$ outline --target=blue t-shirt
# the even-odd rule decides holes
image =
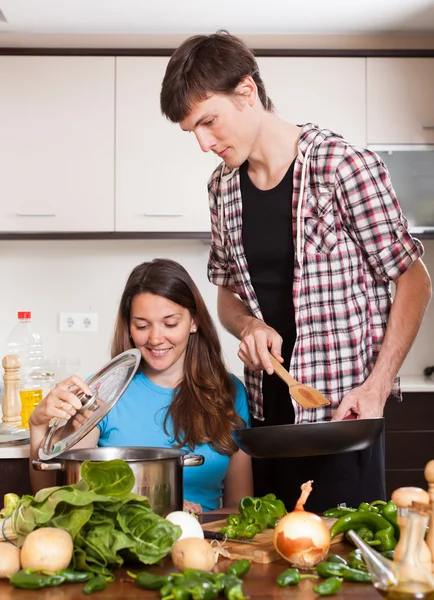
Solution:
[[[164,433],[163,425],[167,410],[173,398],[173,389],[161,387],[149,380],[141,371],[135,375],[123,395],[111,410],[99,423],[100,435],[98,445],[106,447],[139,446],[172,448],[171,437]],[[204,456],[204,464],[197,467],[184,467],[184,499],[200,504],[204,512],[219,508],[224,485],[224,480],[229,464],[230,456],[218,453],[207,444],[196,445],[193,452]],[[251,427],[245,388],[239,379],[232,375],[236,390],[235,410],[245,422],[247,427]],[[171,419],[168,419],[167,427],[170,434],[172,430]]]

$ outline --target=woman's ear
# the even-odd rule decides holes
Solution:
[[[192,334],[196,333],[198,328],[198,327],[194,320],[192,319],[191,323],[190,332]]]

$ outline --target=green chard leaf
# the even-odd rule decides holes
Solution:
[[[135,546],[130,548],[130,552],[134,555],[142,562],[146,564],[153,564],[161,559],[168,554],[174,543],[181,535],[182,531],[180,527],[154,513],[149,511],[139,504],[132,503],[122,507],[118,514],[117,519],[124,533],[131,535],[135,542]]]
[[[129,494],[135,485],[135,478],[131,468],[126,462],[119,459],[100,462],[84,461],[81,467],[81,474],[82,480],[88,483],[90,489],[97,493],[109,496],[113,498],[122,498]]]

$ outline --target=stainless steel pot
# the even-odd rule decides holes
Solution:
[[[65,485],[76,483],[81,479],[81,466],[84,460],[97,461],[105,461],[115,459],[121,459],[128,463],[134,473],[136,482],[132,492],[147,496],[154,512],[164,516],[175,510],[182,510],[184,497],[183,492],[183,467],[198,466],[202,465],[205,458],[201,455],[188,454],[186,451],[155,447],[99,447],[97,448],[86,448],[67,451],[58,456],[54,460],[46,461],[37,460],[33,461],[33,468],[42,471],[63,471],[65,475]]]

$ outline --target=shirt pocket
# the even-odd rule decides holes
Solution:
[[[333,204],[333,194],[326,188],[319,188],[315,194],[309,193],[305,207],[304,222],[304,245],[306,254],[313,255],[330,254],[335,248],[337,244],[336,223]]]

